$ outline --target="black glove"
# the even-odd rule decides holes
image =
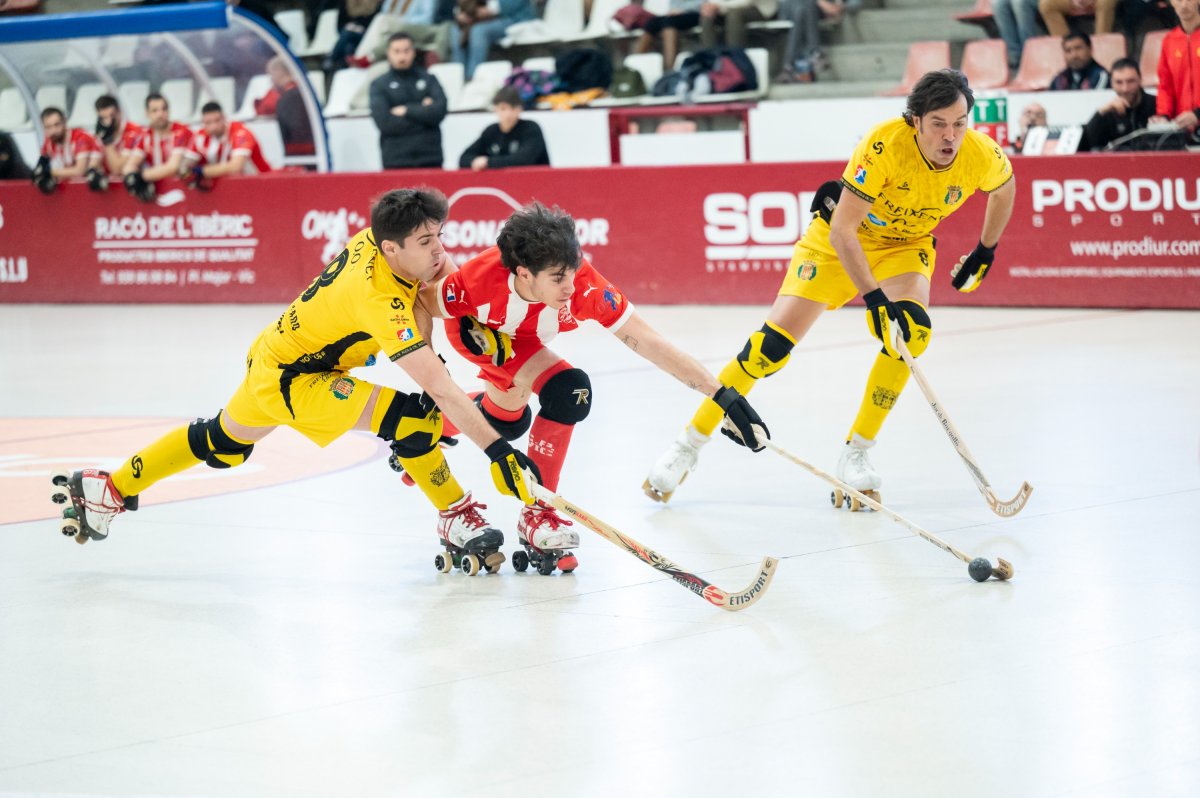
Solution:
[[[48,156],[42,155],[37,162],[32,172],[32,182],[41,192],[48,195],[54,192],[58,182],[52,173],[51,163]]]
[[[109,185],[108,178],[97,168],[88,169],[86,176],[86,180],[90,189],[97,192],[107,192]]]
[[[472,316],[462,316],[460,320],[460,339],[468,351],[477,356],[490,356],[492,361],[496,366],[500,366],[512,358],[513,352],[511,339],[508,334],[492,329],[484,325]]]
[[[842,190],[842,183],[838,181],[828,181],[819,186],[808,211],[817,215],[830,224],[833,211],[836,207]]]
[[[145,180],[141,172],[134,172],[125,176],[123,181],[127,191],[132,196],[144,202],[153,202],[155,197],[155,189],[153,185]]]
[[[770,434],[765,424],[748,402],[735,388],[722,386],[711,398],[724,411],[725,416],[735,429],[731,430],[726,426],[722,426],[721,432],[736,443],[745,446],[756,452],[764,450],[765,446],[758,438],[758,433],[762,433],[769,440]]]
[[[952,268],[951,273],[953,287],[961,292],[968,293],[977,289],[993,264],[996,246],[987,247],[980,241],[973,251]]]
[[[116,128],[115,119],[112,123],[105,125],[101,119],[97,118],[95,129],[95,137],[105,146],[113,144],[116,138]]]
[[[862,295],[867,307],[867,322],[872,335],[881,341],[885,354],[900,360],[900,355],[895,348],[890,324],[895,323],[907,343],[911,336],[907,319],[888,298],[881,287]]]
[[[501,493],[516,497],[528,505],[534,504],[536,500],[528,483],[531,477],[540,483],[541,475],[535,464],[530,461],[526,455],[514,449],[508,441],[500,438],[486,448],[483,453],[491,459],[491,471],[494,483]]]

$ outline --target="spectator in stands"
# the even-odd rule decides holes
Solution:
[[[68,128],[64,112],[57,107],[48,107],[40,113],[45,136],[39,160],[31,176],[36,186],[45,193],[51,193],[60,180],[86,176],[90,187],[96,190],[107,190],[107,182],[101,171],[103,156],[100,145],[92,135],[79,128]]]
[[[1048,127],[1046,109],[1040,104],[1035,102],[1026,105],[1022,112],[1019,122],[1020,133],[1012,142],[1012,150],[1017,153],[1021,152],[1030,129],[1037,127]]]
[[[992,8],[993,16],[1001,37],[1005,42],[1009,69],[1014,71],[1018,68],[1025,41],[1040,34],[1038,18],[1038,0],[992,0]]]
[[[255,111],[258,116],[275,116],[278,124],[286,155],[309,155],[315,152],[311,122],[303,97],[292,73],[282,57],[276,56],[267,63],[266,70],[272,84],[270,91],[262,98],[255,100]]]
[[[124,183],[128,192],[142,201],[151,202],[155,197],[154,184],[159,180],[178,175],[182,168],[184,156],[192,142],[193,134],[187,126],[179,122],[172,122],[169,117],[169,104],[161,94],[151,93],[146,97],[145,106],[149,124],[130,153],[124,164]]]
[[[452,58],[464,64],[466,78],[470,80],[476,67],[487,60],[492,45],[501,40],[511,25],[533,19],[537,15],[530,0],[459,0],[455,15],[455,30],[451,37]]]
[[[664,69],[668,71],[673,69],[679,50],[679,36],[681,31],[687,31],[699,24],[701,8],[705,0],[670,0],[668,14],[661,16],[652,16],[646,23],[636,47],[636,53],[649,53],[654,47],[657,39],[661,38],[662,51],[664,56]]]
[[[332,73],[347,66],[347,59],[353,55],[363,37],[366,30],[380,8],[381,0],[340,0],[338,6],[338,23],[339,35],[335,44],[322,63],[322,69],[327,73]]]
[[[387,169],[406,168],[435,168],[441,166],[443,159],[440,124],[447,114],[447,100],[438,80],[415,62],[416,52],[412,36],[402,32],[390,36],[387,57],[390,69],[371,83],[369,94],[369,103],[372,116],[380,132],[380,147],[383,167]]]
[[[24,161],[19,149],[10,133],[0,131],[0,180],[27,180],[31,178],[32,174],[28,166]]]
[[[792,21],[784,53],[782,71],[775,79],[775,83],[807,83],[815,80],[817,71],[827,69],[827,61],[820,49],[819,24],[823,19],[840,20],[848,13],[857,12],[861,5],[861,0],[780,0],[779,19]]]
[[[520,119],[523,106],[519,93],[514,87],[504,87],[497,92],[493,100],[493,108],[498,121],[484,129],[480,137],[463,152],[459,162],[460,168],[476,171],[526,165],[551,165],[540,126],[536,122]]]
[[[1151,124],[1170,122],[1200,138],[1200,31],[1200,0],[1170,0],[1181,24],[1168,32],[1163,41],[1158,70],[1157,116],[1151,120]]]
[[[1094,34],[1108,33],[1113,31],[1114,19],[1118,0],[1039,0],[1038,6],[1050,35],[1065,37],[1071,30],[1066,20],[1067,16],[1094,14]]]
[[[1139,65],[1131,59],[1122,58],[1113,63],[1111,74],[1112,86],[1117,95],[1115,99],[1100,108],[1086,124],[1078,147],[1078,151],[1102,150],[1111,142],[1134,131],[1146,128],[1150,119],[1155,116],[1156,97],[1143,91]]]
[[[775,17],[779,7],[779,0],[708,0],[700,7],[700,22],[701,26],[700,43],[703,48],[715,48],[723,41],[718,35],[718,27],[723,28],[724,36],[723,40],[724,46],[745,48],[747,42],[746,33],[746,23],[768,20]]]
[[[1092,58],[1091,38],[1086,33],[1069,33],[1062,38],[1062,45],[1067,67],[1054,78],[1049,86],[1049,90],[1082,90],[1108,88],[1111,82],[1109,73]]]
[[[450,21],[437,21],[438,0],[384,0],[379,12],[370,24],[359,48],[360,54],[366,49],[369,62],[378,62],[386,57],[387,42],[392,34],[401,32],[410,33],[418,50],[435,53],[439,62],[450,60],[451,51],[451,37],[453,25]]]
[[[205,189],[209,188],[213,179],[229,175],[266,173],[273,170],[264,157],[256,137],[241,122],[228,122],[219,103],[211,100],[202,107],[202,127],[193,137],[191,144],[184,155],[181,173],[190,187]]]
[[[95,102],[94,106],[96,113],[95,137],[103,148],[105,172],[110,175],[123,175],[125,162],[145,130],[141,125],[124,119],[118,102],[112,95],[101,95]]]

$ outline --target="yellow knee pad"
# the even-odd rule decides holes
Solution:
[[[443,424],[442,415],[433,400],[426,394],[406,394],[387,388],[381,388],[372,416],[372,429],[380,438],[393,443],[393,449],[400,458],[418,457],[432,451],[436,448],[442,434]]]
[[[910,354],[914,357],[918,357],[925,351],[928,346],[932,330],[932,324],[931,319],[925,307],[916,301],[905,299],[894,302],[897,310],[905,316],[908,322],[910,337],[906,344]]]

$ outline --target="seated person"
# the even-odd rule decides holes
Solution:
[[[1194,142],[1200,142],[1200,74],[1197,70],[1195,53],[1200,47],[1200,34],[1200,0],[1170,0],[1180,23],[1168,32],[1163,40],[1158,69],[1157,115],[1150,124],[1172,124],[1192,135]]]
[[[328,74],[346,67],[348,59],[355,51],[363,37],[367,28],[377,14],[380,7],[380,0],[338,0],[338,23],[339,36],[331,50],[322,60],[322,69]]]
[[[202,108],[202,129],[194,135],[190,148],[185,152],[182,172],[191,186],[202,188],[207,187],[212,179],[229,175],[266,173],[272,170],[262,153],[256,138],[241,122],[228,122],[218,102],[208,102]]]
[[[1114,62],[1111,73],[1112,83],[1117,97],[1097,111],[1085,126],[1079,146],[1079,151],[1102,150],[1113,141],[1134,131],[1146,128],[1156,112],[1156,97],[1143,91],[1139,66],[1133,59],[1123,58]]]
[[[0,131],[0,180],[30,179],[32,174],[28,166],[24,161],[17,145],[10,133]]]
[[[108,184],[101,171],[102,155],[100,146],[93,136],[79,128],[68,129],[64,112],[57,107],[47,107],[42,111],[41,116],[45,137],[41,151],[41,156],[32,174],[33,183],[44,193],[52,193],[60,180],[87,176],[89,186],[94,190],[106,190]]]
[[[466,80],[471,79],[477,66],[487,60],[491,46],[504,38],[509,27],[516,23],[533,19],[537,16],[530,0],[460,0],[455,16],[456,31],[451,36],[452,57],[456,61],[464,64]]]
[[[1071,30],[1065,17],[1094,14],[1094,33],[1098,35],[1113,31],[1115,15],[1119,0],[1039,0],[1038,6],[1047,29],[1052,36],[1066,36]]]
[[[291,72],[281,56],[275,56],[266,64],[266,71],[272,83],[272,89],[262,98],[255,101],[255,113],[260,116],[275,116],[280,129],[285,155],[310,155],[316,152],[309,115],[299,88]]]
[[[469,168],[474,171],[526,165],[551,165],[541,129],[536,122],[520,119],[523,107],[518,91],[511,87],[504,87],[498,91],[493,100],[493,106],[498,122],[487,127],[478,139],[463,152],[459,162],[460,168]]]
[[[145,129],[136,123],[124,119],[119,105],[116,99],[110,95],[102,95],[95,101],[96,119],[95,136],[103,150],[104,171],[110,175],[123,175],[124,164],[143,133]]]
[[[161,94],[151,93],[146,97],[145,106],[149,123],[126,159],[123,169],[126,189],[132,195],[145,202],[153,202],[156,194],[154,184],[162,179],[178,175],[182,168],[184,156],[192,142],[193,134],[187,126],[177,121],[173,122],[169,119],[169,104]]]
[[[664,70],[668,71],[673,70],[679,51],[679,40],[680,32],[686,32],[700,23],[700,8],[704,0],[670,0],[667,14],[660,16],[653,16],[647,21],[635,49],[636,53],[649,53],[654,47],[657,39],[661,37],[661,47],[664,58]]]
[[[782,61],[783,68],[773,82],[785,84],[814,82],[817,72],[828,69],[828,61],[820,49],[819,30],[821,21],[839,22],[847,13],[856,13],[861,5],[861,0],[781,0],[779,14],[780,20],[790,20],[793,26],[789,31]]]
[[[718,34],[718,26],[722,27],[724,35],[724,46],[745,48],[747,42],[746,31],[747,23],[774,19],[779,7],[778,0],[707,0],[700,8],[700,22],[701,26],[700,43],[703,48],[715,48],[722,44]]]
[[[379,12],[368,27],[355,54],[371,64],[385,60],[388,41],[393,33],[405,32],[411,35],[418,50],[435,53],[439,62],[449,61],[451,55],[450,38],[453,26],[450,21],[437,21],[437,0],[384,0]]]
[[[1035,102],[1027,105],[1022,111],[1019,123],[1020,130],[1019,134],[1012,142],[1012,152],[1021,152],[1030,129],[1038,127],[1047,127],[1047,112],[1041,104]]]
[[[1110,84],[1110,74],[1092,58],[1091,38],[1086,33],[1069,33],[1062,38],[1062,46],[1067,68],[1057,75],[1050,84],[1049,90],[1079,90],[1108,88]]]

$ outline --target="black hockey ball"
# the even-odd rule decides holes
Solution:
[[[978,557],[969,562],[968,571],[971,578],[978,582],[983,582],[988,580],[992,573],[992,565],[988,559],[982,557]]]

